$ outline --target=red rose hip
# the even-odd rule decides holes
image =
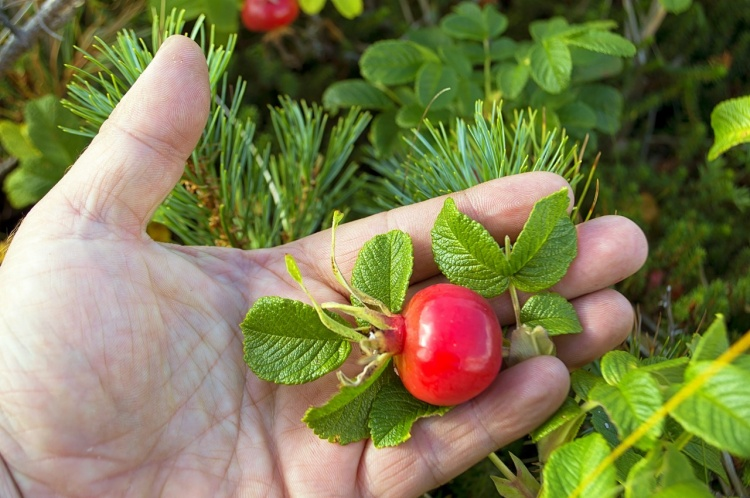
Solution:
[[[249,31],[264,32],[271,31],[277,28],[288,25],[296,19],[299,13],[299,9],[297,0],[245,0],[241,14],[241,18],[244,25]]]
[[[435,284],[416,293],[403,311],[403,329],[391,331],[397,338],[394,343],[403,342],[402,350],[395,355],[394,361],[402,382],[408,391],[418,399],[436,405],[448,406],[462,403],[476,396],[487,388],[498,374],[502,361],[502,331],[497,318],[489,303],[474,291],[452,284]]]

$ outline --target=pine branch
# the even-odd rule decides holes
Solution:
[[[47,0],[36,14],[21,28],[10,28],[12,35],[0,50],[0,75],[7,71],[22,54],[31,48],[33,44],[42,33],[56,30],[71,18],[75,9],[84,4],[82,0]],[[7,24],[8,18],[3,16],[4,20],[3,24]]]

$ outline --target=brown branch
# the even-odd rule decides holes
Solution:
[[[30,49],[42,32],[49,30],[55,30],[62,26],[72,15],[75,9],[83,4],[83,0],[46,0],[37,13],[26,23],[22,29],[16,29],[0,50],[0,76],[24,53]]]

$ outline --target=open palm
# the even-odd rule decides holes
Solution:
[[[305,299],[284,269],[284,253],[295,255],[312,293],[321,300],[345,300],[329,271],[329,234],[321,233],[277,249],[252,251],[218,248],[195,248],[156,243],[144,233],[147,220],[181,175],[182,167],[206,122],[209,98],[206,65],[199,48],[185,37],[172,37],[68,174],[30,213],[16,235],[0,273],[0,465],[0,490],[22,495],[127,496],[412,496],[446,481],[497,448],[525,434],[555,410],[568,391],[567,368],[584,364],[619,343],[630,328],[632,312],[625,298],[606,288],[640,268],[647,249],[641,231],[624,218],[604,217],[579,226],[579,256],[557,290],[572,299],[586,331],[558,342],[559,358],[535,358],[505,371],[487,392],[443,417],[418,422],[410,441],[396,448],[377,450],[367,441],[342,447],[320,440],[299,421],[307,408],[325,401],[337,389],[334,375],[303,386],[277,386],[257,379],[243,363],[240,323],[251,303],[265,294]],[[565,181],[554,175],[539,172],[487,183],[454,196],[460,209],[487,226],[495,236],[517,235],[535,200],[559,189]],[[372,236],[398,227],[412,235],[415,247],[414,285],[439,278],[429,250],[429,220],[436,216],[443,201],[437,199],[341,226],[337,235],[339,265],[347,275],[362,244]],[[499,299],[494,304],[501,319],[512,317],[507,303]]]

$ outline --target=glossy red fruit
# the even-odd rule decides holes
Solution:
[[[462,403],[476,396],[487,388],[497,376],[502,362],[502,331],[496,315],[487,301],[475,292],[463,287],[451,284],[436,284],[420,291],[414,295],[403,312],[404,323],[403,329],[394,331],[397,339],[391,341],[397,344],[403,341],[402,349],[394,358],[396,368],[405,387],[416,398],[435,405],[449,406]]]
[[[241,18],[244,26],[250,31],[263,32],[271,31],[280,27],[286,26],[291,23],[297,18],[299,11],[297,0],[245,0],[241,14]]]

